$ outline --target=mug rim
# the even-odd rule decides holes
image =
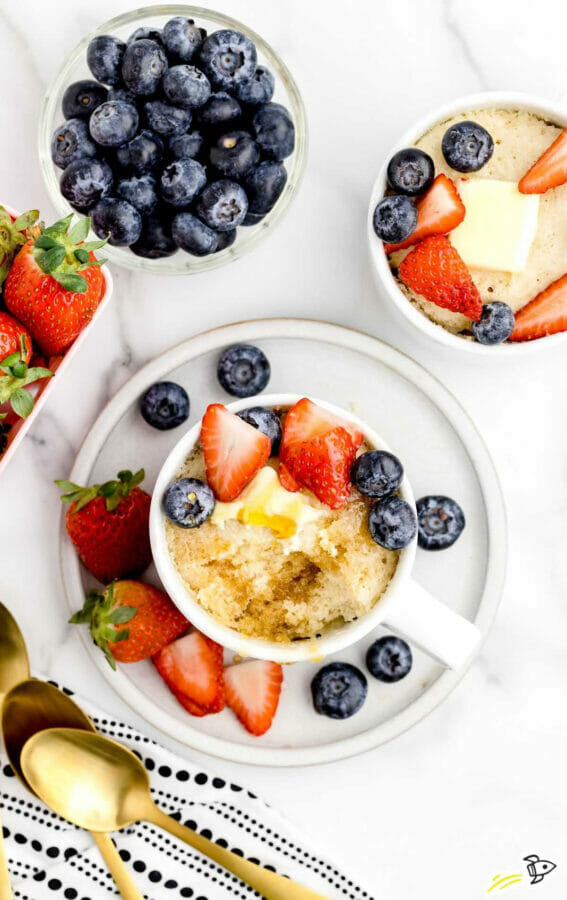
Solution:
[[[535,340],[518,343],[510,342],[489,346],[455,335],[431,320],[411,303],[401,289],[390,268],[387,255],[373,229],[373,212],[378,201],[384,196],[387,184],[386,175],[389,160],[399,149],[414,145],[417,140],[438,124],[459,113],[468,113],[480,108],[516,108],[528,111],[552,121],[559,127],[567,128],[567,106],[525,92],[501,91],[485,91],[460,96],[437,107],[405,130],[385,156],[371,191],[367,215],[367,236],[369,257],[378,289],[389,300],[395,311],[410,328],[429,344],[431,339],[453,351],[482,355],[500,359],[512,359],[557,345],[567,338],[567,331]]]
[[[150,539],[154,563],[165,590],[179,609],[196,628],[223,646],[240,656],[286,663],[306,661],[315,662],[355,644],[387,619],[389,610],[412,573],[417,547],[417,533],[409,544],[400,550],[396,569],[386,588],[369,611],[358,619],[333,629],[319,638],[312,638],[295,642],[279,642],[261,638],[245,636],[221,623],[200,605],[182,580],[168,552],[165,534],[165,517],[162,510],[162,499],[165,488],[175,477],[184,461],[197,443],[200,435],[201,425],[200,419],[179,440],[163,462],[155,482],[150,510]],[[272,407],[290,407],[305,395],[295,393],[272,393],[236,400],[225,405],[232,412],[238,412],[252,405],[262,405]],[[379,433],[354,414],[327,401],[309,398],[315,403],[356,425],[372,447],[392,452]],[[398,493],[415,510],[415,498],[405,471]]]

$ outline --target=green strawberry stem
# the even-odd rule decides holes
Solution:
[[[20,351],[11,354],[0,363],[0,372],[4,373],[0,378],[0,406],[9,401],[12,409],[20,418],[27,418],[33,410],[34,404],[34,397],[25,387],[43,378],[51,377],[54,373],[49,369],[42,367],[28,367],[26,360],[25,336],[20,335]]]
[[[129,639],[129,629],[116,629],[116,625],[125,624],[131,621],[137,613],[137,608],[130,606],[121,606],[115,607],[114,587],[111,583],[101,595],[96,589],[91,589],[88,593],[83,607],[68,620],[72,624],[89,624],[90,632],[94,642],[103,652],[112,669],[116,671],[116,663],[108,644]]]
[[[41,232],[41,225],[36,225],[39,214],[39,210],[31,210],[19,216],[12,223],[12,217],[4,207],[0,206],[0,287],[6,279],[15,254],[29,239],[37,237]]]
[[[113,480],[100,484],[96,484],[89,487],[84,487],[65,480],[56,480],[55,483],[64,491],[60,499],[65,503],[76,504],[74,511],[75,514],[97,497],[106,497],[106,510],[115,511],[122,499],[126,498],[134,488],[138,486],[145,478],[145,470],[141,469],[134,474],[129,470],[120,471],[117,476],[117,480]]]
[[[103,247],[109,238],[102,240],[86,241],[90,228],[91,222],[90,218],[81,218],[72,226],[73,213],[44,229],[35,242],[33,252],[34,258],[43,272],[50,275],[65,289],[75,293],[86,293],[88,285],[86,278],[79,273],[93,266],[102,266],[106,260],[97,260],[91,259],[90,253]]]

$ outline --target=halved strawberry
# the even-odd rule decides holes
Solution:
[[[536,161],[519,182],[518,189],[522,194],[541,194],[552,188],[559,186],[567,182],[567,129],[565,129],[542,155]]]
[[[546,288],[524,307],[515,314],[515,328],[508,340],[518,342],[536,339],[567,330],[567,273]]]
[[[161,676],[177,699],[181,694],[188,702],[188,706],[195,704],[205,713],[221,711],[225,704],[223,673],[223,652],[220,646],[196,630],[170,644],[153,657],[153,661]]]
[[[357,447],[353,444],[351,435],[340,425],[325,434],[304,441],[294,443],[287,448],[284,465],[296,481],[313,492],[318,499],[333,509],[338,509],[344,506],[350,494],[351,488],[350,472],[356,456]]]
[[[287,467],[284,462],[280,461],[278,472],[280,482],[284,489],[290,492],[296,492],[300,490],[301,485],[293,476]]]
[[[474,321],[479,321],[482,311],[482,300],[467,268],[457,251],[451,244],[449,238],[443,235],[436,235],[427,238],[419,244],[404,258],[399,267],[399,277],[404,284],[416,293],[439,306],[464,315]]]
[[[390,254],[415,244],[434,234],[445,234],[458,226],[464,219],[466,210],[454,182],[445,175],[440,173],[436,178],[430,188],[417,202],[418,219],[416,228],[409,238],[399,244],[384,244],[385,252]]]
[[[362,441],[362,434],[356,426],[325,409],[307,398],[301,398],[288,412],[285,419],[281,444],[280,456],[283,458],[288,447],[294,443],[306,441],[324,434],[337,427],[341,427],[349,433],[356,450]]]
[[[207,409],[202,421],[201,438],[208,482],[218,500],[228,502],[234,500],[262,466],[266,465],[271,453],[271,441],[267,436],[230,411],[223,404],[212,404]]]
[[[250,660],[239,664],[230,666],[225,671],[226,700],[248,732],[258,736],[263,735],[270,728],[278,706],[283,678],[282,667],[274,662],[259,660]]]

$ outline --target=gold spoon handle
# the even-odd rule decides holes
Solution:
[[[138,890],[133,881],[131,876],[111,839],[109,835],[105,833],[91,833],[103,858],[111,874],[123,900],[143,900],[143,896]],[[0,892],[1,899],[4,895]]]
[[[177,821],[152,804],[152,808],[148,809],[146,817],[148,821],[170,833],[226,869],[257,891],[267,900],[329,900],[321,895],[245,859],[207,839]]]
[[[5,853],[2,828],[2,824],[0,820],[0,896],[1,900],[12,900],[13,896]]]

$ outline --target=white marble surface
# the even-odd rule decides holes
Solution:
[[[362,2],[343,7],[318,0],[225,0],[223,9],[258,29],[283,54],[305,94],[311,131],[310,161],[303,188],[285,223],[256,252],[228,268],[184,280],[142,277],[115,268],[115,297],[49,399],[46,409],[0,482],[0,596],[16,613],[28,638],[34,667],[51,673],[136,722],[85,657],[65,618],[57,559],[58,496],[52,479],[66,475],[82,438],[109,397],[142,363],[189,335],[233,320],[282,315],[329,319],[371,332],[408,352],[443,379],[469,409],[493,453],[506,494],[510,523],[510,573],[500,613],[482,654],[461,686],[430,718],[393,743],[359,758],[316,769],[290,772],[246,768],[210,760],[205,763],[254,787],[371,885],[381,900],[477,898],[483,896],[492,875],[516,871],[524,855],[536,853],[556,861],[559,869],[537,888],[523,884],[508,890],[520,899],[538,893],[553,900],[567,894],[565,761],[567,757],[565,686],[567,679],[564,533],[567,513],[566,418],[567,363],[562,348],[506,366],[483,359],[445,359],[400,331],[372,289],[365,252],[364,221],[368,193],[381,157],[403,128],[433,105],[474,89],[520,89],[567,103],[564,50],[567,9],[552,0],[541,0],[531,12],[513,0]],[[47,218],[52,211],[41,182],[36,151],[37,118],[42,95],[67,49],[96,24],[131,6],[124,0],[61,0],[56,4],[0,1],[0,52],[2,64],[0,196],[21,209],[39,205]]]

